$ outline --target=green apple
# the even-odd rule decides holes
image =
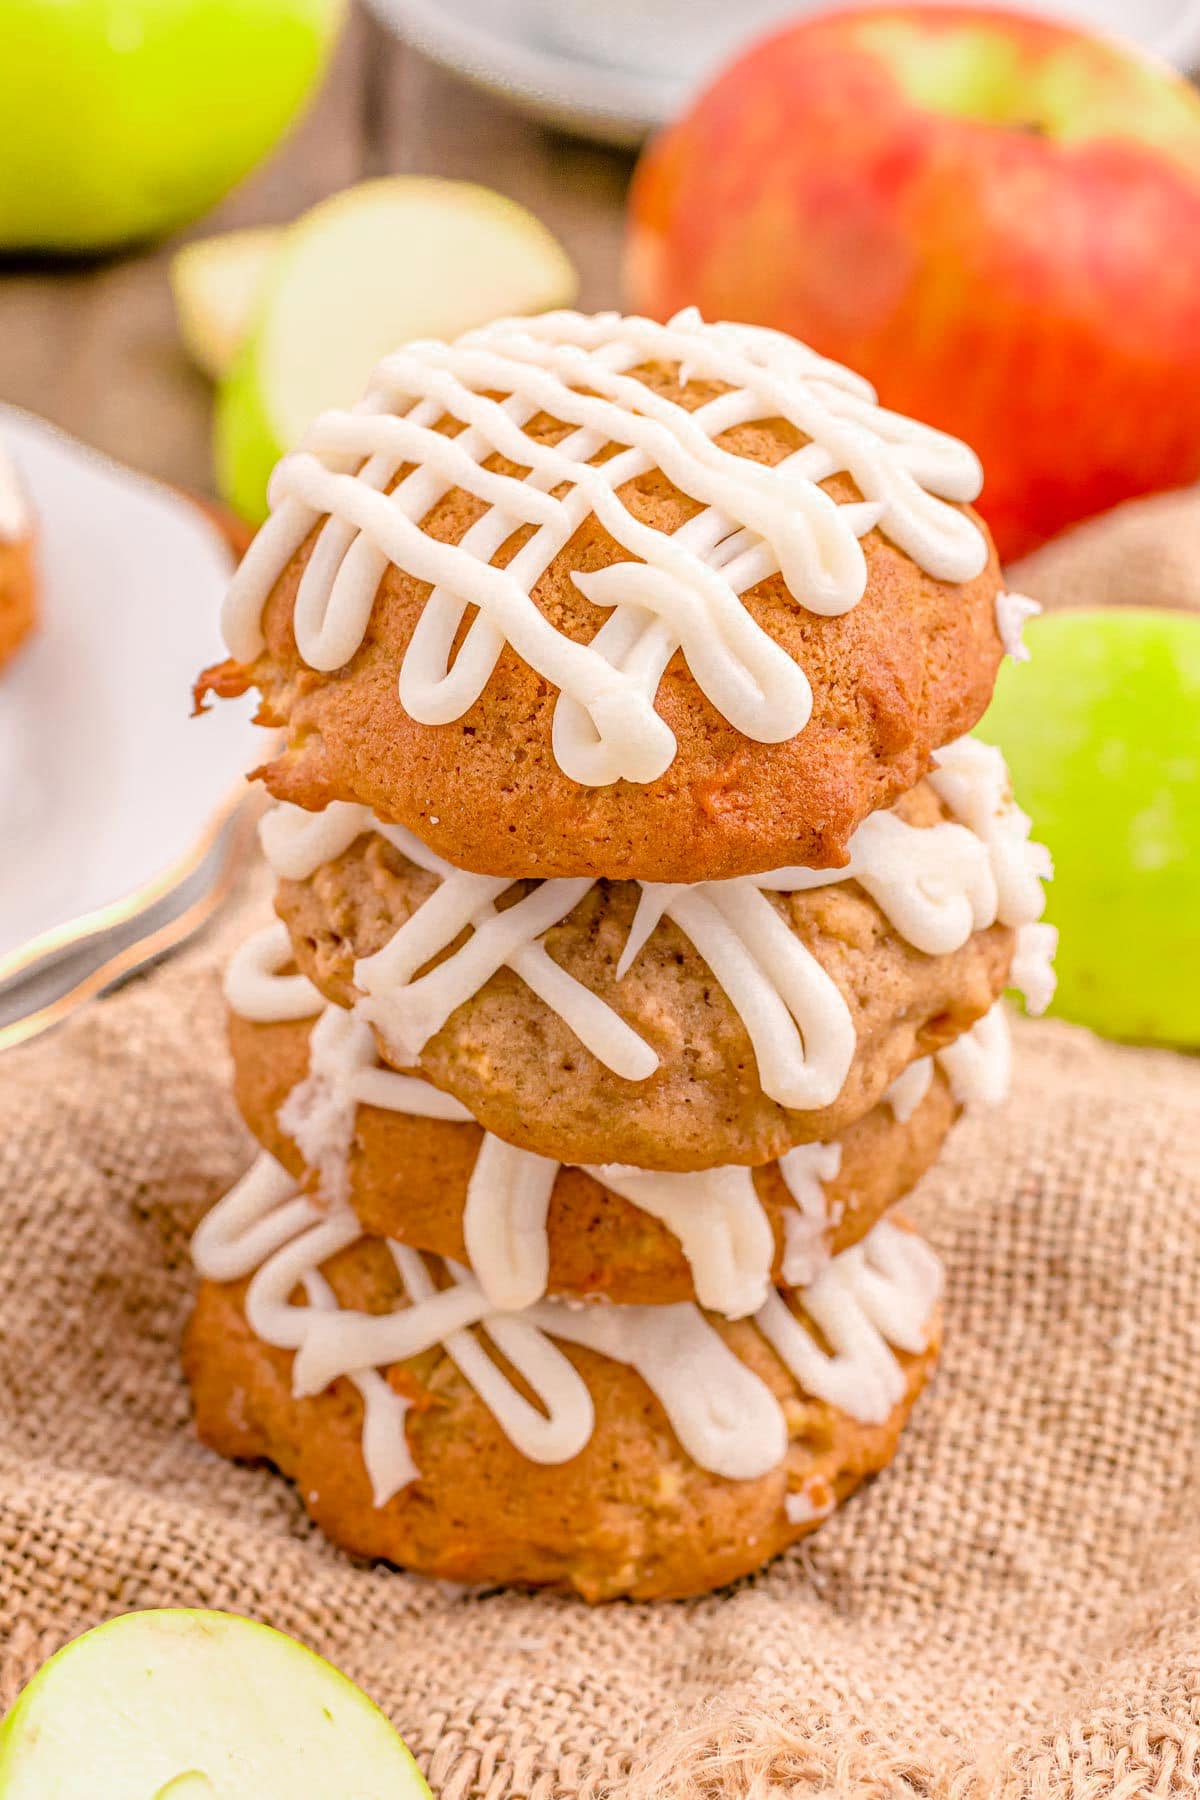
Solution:
[[[403,1741],[366,1695],[330,1664],[280,1632],[228,1613],[194,1610],[131,1612],[89,1631],[53,1656],[22,1692],[0,1729],[0,1800],[149,1800],[327,1800],[336,1795],[362,1800],[430,1800],[429,1791]]]
[[[204,372],[217,380],[228,371],[248,333],[284,234],[278,227],[243,229],[201,239],[185,245],[172,259],[170,275],[181,334],[189,354]]]
[[[1145,608],[1107,608],[1048,614],[1027,626],[1028,665],[1006,664],[978,734],[1003,749],[1018,800],[1034,819],[1034,836],[1049,845],[1055,865],[1046,914],[1060,931],[1054,1011],[1112,1037],[1200,1046],[1200,619],[1186,613]]]
[[[165,233],[205,211],[261,159],[293,119],[321,72],[343,16],[345,0],[3,0],[0,33],[0,248],[87,251]]]
[[[215,432],[217,475],[223,497],[243,516],[257,523],[265,515],[267,481],[277,459],[296,444],[319,411],[357,401],[377,360],[409,339],[433,336],[448,338],[500,315],[537,312],[570,303],[577,289],[577,276],[565,252],[545,227],[522,207],[491,190],[469,183],[423,177],[394,177],[365,182],[318,205],[286,233],[270,275],[255,326],[219,391]]]

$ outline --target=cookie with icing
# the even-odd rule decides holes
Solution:
[[[349,800],[407,828],[451,863],[492,875],[702,882],[797,864],[839,867],[856,826],[919,779],[935,749],[969,730],[986,708],[1003,647],[995,616],[1000,574],[985,528],[967,506],[981,484],[977,459],[959,442],[879,408],[867,383],[777,333],[680,317],[670,323],[561,313],[499,323],[449,344],[415,343],[384,360],[359,408],[322,417],[272,481],[273,512],[234,579],[224,617],[230,660],[201,678],[200,693],[260,689],[263,720],[286,727],[286,748],[260,772],[274,795],[313,810]]]
[[[1035,929],[1048,862],[1011,798],[999,753],[966,739],[942,752],[935,772],[886,813],[873,814],[854,836],[847,872],[786,869],[736,882],[672,886],[561,880],[519,885],[453,870],[408,834],[348,805],[316,816],[288,808],[264,821],[264,843],[281,880],[276,899],[297,965],[324,995],[372,1024],[384,1060],[400,1071],[421,1071],[498,1138],[576,1165],[616,1162],[675,1171],[767,1162],[798,1143],[829,1139],[869,1109],[909,1063],[951,1042],[989,1010],[1006,982],[1017,932]],[[233,1009],[253,1016],[244,961],[230,970]]]
[[[12,657],[35,626],[37,614],[37,590],[33,518],[26,497],[4,452],[0,446],[0,667]]]
[[[618,979],[616,965],[637,904],[623,883],[592,891],[548,937],[547,954],[617,1018],[622,1034],[616,1052],[595,1053],[555,1009],[503,966],[418,1047],[396,1037],[384,1019],[374,1023],[383,1062],[402,1072],[419,1073],[459,1101],[488,1131],[527,1150],[576,1163],[617,1162],[675,1171],[700,1170],[731,1162],[761,1164],[797,1144],[828,1139],[869,1110],[910,1063],[951,1043],[987,1013],[1008,983],[1017,934],[997,923],[971,934],[956,950],[935,958],[911,949],[866,895],[849,884],[767,903],[831,991],[823,1065],[803,1055],[804,1033],[793,1024],[796,1055],[765,1033],[757,1051],[746,1025],[760,1020],[737,1009],[679,925],[661,921],[633,971]],[[290,935],[297,963],[324,998],[346,1007],[356,1002],[353,968],[389,938],[414,887],[382,840],[369,840],[312,882],[281,887],[277,903]],[[649,1047],[647,1061],[615,1071],[610,1063],[636,1045]],[[381,893],[397,899],[396,911],[376,910]]]
[[[366,1232],[468,1264],[494,1303],[513,1309],[550,1295],[648,1305],[693,1300],[732,1318],[758,1309],[772,1280],[798,1284],[814,1278],[829,1257],[859,1241],[932,1165],[959,1108],[952,1071],[932,1070],[923,1090],[879,1104],[832,1143],[802,1146],[755,1171],[742,1166],[668,1176],[624,1167],[574,1168],[516,1149],[485,1132],[429,1084],[379,1068],[369,1030],[339,1008],[329,1008],[318,1020],[258,1023],[229,1015],[235,1098],[259,1144],[324,1205],[349,1204]],[[1007,1037],[1002,1031],[996,1053],[1007,1061]]]
[[[268,1460],[295,1480],[299,1498],[324,1533],[349,1550],[460,1583],[560,1588],[592,1601],[683,1596],[717,1587],[757,1568],[828,1515],[864,1478],[885,1466],[938,1352],[940,1265],[918,1237],[888,1222],[834,1261],[803,1295],[773,1291],[759,1315],[732,1323],[689,1306],[570,1306],[550,1301],[516,1315],[493,1312],[466,1271],[359,1234],[354,1220],[320,1213],[280,1175],[264,1194],[236,1193],[215,1210],[195,1245],[203,1280],[184,1353],[199,1435],[230,1458]]]

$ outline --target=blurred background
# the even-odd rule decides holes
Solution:
[[[39,211],[64,252],[107,232],[105,204],[115,212],[111,231],[135,239],[132,251],[75,264],[9,256],[0,267],[0,399],[40,412],[96,447],[161,478],[200,491],[216,491],[210,448],[211,390],[182,347],[169,280],[172,257],[183,238],[292,221],[316,202],[368,177],[425,174],[483,183],[529,208],[557,236],[578,272],[578,303],[584,310],[622,305],[626,196],[643,136],[681,111],[695,82],[761,30],[813,10],[785,0],[605,0],[381,0],[343,10],[336,0],[245,0],[245,11],[263,15],[245,46],[230,31],[228,56],[257,56],[227,99],[219,15],[238,11],[238,1],[72,0],[68,5],[6,0],[0,38],[30,37],[22,57],[0,58],[0,89],[13,133],[23,112],[39,114],[38,136],[59,141],[58,180],[70,180],[72,155],[86,171],[118,136],[146,135],[111,161],[125,194],[89,193],[74,232],[50,218],[46,160],[4,144],[5,185],[20,186],[25,219],[4,220],[16,197],[0,202],[0,240],[39,237]],[[153,213],[157,154],[178,154],[185,127],[219,186],[222,155],[236,173],[242,142],[225,151],[221,138],[245,135],[245,112],[256,105],[268,109],[261,133],[248,135],[264,159],[227,197],[148,248],[127,198],[133,171]],[[1200,65],[1200,7],[1178,0],[1068,0],[1045,11],[1094,20],[1159,47],[1183,66]],[[180,89],[143,103],[140,122],[126,84],[106,80],[88,38],[105,38],[115,64],[138,62],[137,36],[155,35],[161,36],[143,79]],[[302,71],[272,98],[272,33],[287,34],[287,14],[313,34],[311,102]],[[207,81],[191,80],[205,12],[213,14],[215,38]],[[196,15],[173,51],[161,21],[186,12]],[[54,39],[41,47],[33,36],[37,12],[58,13]],[[72,58],[63,46],[74,13],[83,38]],[[292,111],[301,116],[277,149],[268,141]],[[78,82],[108,86],[109,118],[100,93],[75,93]],[[201,105],[216,148],[187,110]],[[766,165],[773,147],[760,137],[754,153]]]
[[[546,129],[503,99],[429,59],[362,6],[352,4],[314,101],[282,145],[225,200],[169,241],[73,267],[27,259],[0,264],[0,399],[36,410],[108,453],[178,485],[216,493],[210,448],[211,388],[183,349],[168,276],[181,238],[289,222],[317,202],[360,180],[385,174],[431,174],[482,182],[527,206],[557,235],[579,272],[579,305],[592,309],[619,304],[624,199],[634,154]]]
[[[1063,929],[1059,1009],[1116,1036],[1200,1043],[1200,92],[1200,0],[1066,0],[1051,9],[900,5],[815,11],[783,0],[165,0],[5,0],[0,9],[0,982],[0,1047],[46,1024],[203,923],[230,869],[236,771],[257,759],[247,715],[190,723],[186,684],[217,649],[216,613],[227,572],[265,510],[268,472],[322,406],[353,403],[377,357],[407,337],[451,335],[501,313],[621,307],[665,318],[680,307],[777,326],[869,375],[885,402],[964,436],[984,458],[984,511],[1016,588],[1053,612],[1030,626],[1031,670],[1007,669],[983,731],[1000,743],[1060,871],[1049,914]]]

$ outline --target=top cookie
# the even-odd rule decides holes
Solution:
[[[994,612],[1000,573],[984,527],[965,506],[981,484],[977,459],[957,441],[880,409],[868,384],[778,333],[678,316],[668,327],[632,317],[557,313],[498,323],[453,343],[414,343],[381,363],[359,408],[324,415],[272,480],[273,512],[232,583],[223,620],[232,660],[202,677],[199,692],[260,688],[264,721],[287,726],[287,748],[261,772],[276,796],[315,809],[335,799],[364,802],[456,863],[482,873],[691,881],[740,876],[791,863],[840,867],[855,825],[918,780],[933,750],[971,728],[987,705],[1002,649]]]

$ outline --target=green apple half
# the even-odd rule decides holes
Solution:
[[[1033,817],[1034,835],[1052,851],[1055,875],[1048,892],[1047,916],[1060,930],[1054,1011],[1113,1037],[1200,1046],[1200,617],[1144,607],[1056,612],[1032,621],[1025,632],[1031,661],[1003,667],[992,704],[976,732],[1005,752],[1018,801]]]
[[[513,201],[475,184],[431,178],[395,177],[362,183],[317,206],[283,236],[253,330],[218,393],[215,446],[218,481],[223,497],[243,516],[257,523],[265,516],[267,480],[278,458],[296,444],[319,411],[357,402],[378,359],[408,340],[432,336],[447,338],[506,314],[534,313],[571,302],[577,287],[576,272],[559,244],[540,222]]]
[[[0,249],[93,250],[163,233],[204,212],[265,155],[294,118],[324,67],[345,10],[345,0],[4,0],[0,8]]]
[[[403,1741],[366,1695],[331,1665],[286,1635],[227,1612],[163,1610],[128,1613],[82,1635],[52,1657],[22,1692],[0,1729],[0,1800],[160,1800],[430,1800],[429,1791]]]
[[[200,239],[186,245],[171,259],[170,276],[181,335],[189,355],[212,380],[218,380],[229,370],[248,335],[276,259],[283,236],[282,228],[267,227],[238,230]]]

